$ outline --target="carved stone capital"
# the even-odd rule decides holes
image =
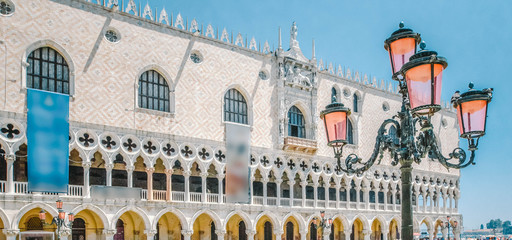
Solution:
[[[183,237],[188,237],[192,236],[193,232],[192,230],[181,230],[181,234],[185,236]]]
[[[155,169],[153,168],[146,168],[146,173],[150,174],[154,173]]]
[[[15,161],[15,159],[16,159],[14,154],[7,154],[6,153],[5,158],[8,163],[11,162],[11,163]]]
[[[115,229],[104,229],[103,232],[103,234],[107,236],[107,237],[111,237],[115,235],[117,232]]]
[[[5,235],[9,237],[13,237],[17,235],[20,231],[17,229],[3,229],[2,231]]]
[[[91,169],[90,168],[92,164],[91,162],[82,162],[82,167],[85,169],[83,170],[87,169]]]

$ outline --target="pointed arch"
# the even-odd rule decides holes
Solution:
[[[291,217],[292,217],[298,222],[299,226],[299,232],[303,232],[305,229],[307,232],[307,229],[306,229],[308,225],[307,224],[302,216],[296,212],[291,212],[284,216],[282,223],[281,221],[281,224],[280,229],[282,229],[285,227],[285,223],[288,218]],[[308,222],[309,224],[309,221]]]
[[[75,214],[75,215],[79,213],[84,210],[88,210],[92,212],[98,216],[101,220],[104,227],[106,227],[110,226],[110,223],[107,216],[106,217],[106,213],[98,207],[92,204],[83,204],[85,205],[80,205],[74,208],[71,212]]]
[[[363,226],[363,230],[369,230],[371,226],[368,220],[365,215],[361,214],[357,214],[352,220],[352,221],[350,222],[352,226],[357,219],[358,219],[362,222]]]
[[[162,210],[157,213],[153,220],[152,227],[151,229],[156,229],[157,227],[158,222],[162,216],[163,216],[167,213],[170,213],[174,215],[178,218],[183,229],[184,230],[189,230],[189,222],[188,224],[187,219],[185,216],[180,210],[173,207],[168,207]]]
[[[224,226],[218,215],[214,212],[208,209],[203,209],[201,210],[200,210],[194,214],[189,223],[189,229],[193,229],[193,226],[197,218],[203,214],[205,214],[209,216],[211,218],[215,225],[216,229],[224,229]]]
[[[372,220],[372,225],[375,220],[378,220],[381,225],[381,227],[384,231],[384,229],[388,229],[388,225],[389,226],[385,218],[381,215],[379,215],[375,216]]]
[[[227,228],[227,225],[229,221],[233,216],[238,215],[245,223],[247,227],[251,226],[255,225],[254,224],[251,220],[249,216],[245,212],[238,210],[236,210],[231,212],[225,217],[224,222],[224,228]]]
[[[148,216],[142,209],[132,205],[133,206],[127,206],[122,208],[111,218],[110,225],[110,229],[116,229],[116,224],[118,219],[125,213],[131,211],[137,214],[141,217],[144,222],[145,229],[149,230],[150,228],[151,230],[151,221],[150,221]]]
[[[253,223],[253,229],[256,229],[256,226],[260,219],[265,216],[270,219],[271,222],[274,229],[274,230],[279,229],[280,229],[281,225],[280,222],[273,212],[269,211],[264,211],[257,215],[254,222]]]
[[[40,208],[44,210],[50,214],[52,216],[56,216],[58,215],[58,211],[56,209],[49,205],[45,203],[39,202],[36,202],[28,204],[21,208],[11,223],[11,229],[18,229],[18,227],[20,223],[19,222],[24,215],[31,210],[35,208]]]

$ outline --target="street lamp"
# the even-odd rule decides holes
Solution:
[[[458,221],[454,221],[453,225],[451,224],[450,220],[450,216],[447,216],[447,222],[445,222],[445,227],[446,227],[448,231],[447,234],[448,240],[450,240],[450,226],[452,226],[454,228],[456,228],[458,223],[456,222]]]
[[[347,142],[347,119],[350,114],[350,110],[340,103],[330,103],[320,115],[324,122],[328,145],[333,147],[335,157],[337,161],[336,170],[345,172],[349,174],[361,174],[367,170],[382,159],[384,151],[389,151],[392,159],[391,165],[396,166],[400,163],[401,177],[401,204],[402,225],[401,234],[404,239],[413,239],[412,187],[412,164],[421,162],[422,158],[428,157],[439,162],[447,168],[459,169],[473,164],[479,138],[485,134],[485,125],[487,114],[487,104],[491,101],[493,89],[474,90],[471,83],[469,91],[461,94],[457,91],[452,98],[452,103],[456,109],[460,128],[460,137],[468,140],[470,155],[468,159],[465,151],[457,146],[447,157],[442,155],[430,118],[441,109],[440,101],[442,81],[442,72],[447,66],[447,60],[439,56],[436,51],[426,50],[426,44],[421,41],[420,35],[407,28],[401,22],[398,29],[385,42],[385,48],[389,53],[392,71],[392,78],[398,82],[402,99],[401,111],[393,118],[385,120],[379,128],[373,153],[368,160],[364,161],[355,154],[349,154],[342,163],[342,156],[343,148]],[[390,127],[396,128],[396,133],[390,133]],[[419,42],[421,50],[417,52],[416,46]]]
[[[319,219],[316,217],[313,218],[313,223],[315,224],[316,228],[322,228],[322,237],[326,228],[328,229],[332,226],[333,220],[334,219],[330,218],[326,219],[325,216],[325,211],[321,211],[320,214],[321,219]]]
[[[54,224],[57,226],[57,235],[58,239],[60,239],[61,229],[62,228],[66,227],[70,229],[72,228],[72,225],[74,221],[75,216],[73,213],[69,213],[68,216],[68,223],[65,222],[65,220],[66,212],[62,209],[63,205],[63,203],[60,199],[56,201],[56,205],[58,212],[58,216],[54,217],[53,218],[51,223],[50,224],[46,223],[46,211],[42,209],[39,214],[39,217],[44,227],[45,226],[50,226]]]

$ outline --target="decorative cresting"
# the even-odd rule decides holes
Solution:
[[[447,168],[460,169],[474,163],[475,151],[478,145],[479,138],[485,134],[485,128],[487,105],[492,97],[492,89],[472,90],[474,84],[470,84],[470,90],[462,94],[456,92],[451,101],[458,112],[459,124],[461,126],[460,137],[468,139],[470,155],[469,160],[465,151],[457,146],[447,157],[442,155],[438,139],[434,132],[431,118],[440,108],[441,80],[442,72],[447,66],[446,59],[438,56],[437,52],[425,50],[425,42],[420,43],[421,52],[416,53],[416,46],[420,39],[419,34],[414,33],[411,29],[405,29],[402,21],[399,30],[394,32],[385,42],[385,49],[389,51],[393,75],[393,79],[398,81],[402,98],[402,106],[398,115],[384,121],[378,130],[374,150],[370,158],[366,161],[354,154],[347,155],[342,165],[342,153],[347,137],[346,127],[350,110],[345,108],[340,103],[332,103],[321,113],[325,126],[328,145],[333,147],[338,169],[350,174],[361,175],[376,163],[380,163],[383,156],[384,151],[389,151],[392,159],[391,165],[395,166],[400,164],[401,173],[402,213],[402,235],[404,239],[413,239],[412,218],[412,166],[414,162],[419,164],[421,160],[427,157],[432,160],[436,160]]]

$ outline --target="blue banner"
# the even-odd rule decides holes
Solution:
[[[28,158],[27,162],[28,168],[28,190],[34,192],[44,192],[67,193],[68,182],[69,160],[69,96],[61,94],[33,89],[27,89],[27,144]]]

